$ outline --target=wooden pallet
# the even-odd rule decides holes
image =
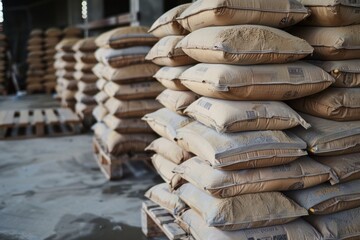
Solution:
[[[36,109],[14,110],[0,111],[0,139],[10,140],[13,139],[23,139],[41,137],[54,137],[78,134],[81,132],[81,122],[76,114],[69,109],[61,108]]]
[[[175,221],[175,219],[173,215],[165,209],[161,207],[157,204],[149,200],[142,202],[141,219],[142,227],[142,231],[146,237],[159,237],[165,235],[168,239],[173,240],[189,240],[193,238],[186,233]]]
[[[119,156],[115,156],[109,153],[104,149],[106,149],[99,139],[95,137],[93,139],[93,150],[95,159],[99,167],[105,176],[109,180],[116,180],[121,179],[124,175],[124,165],[138,178],[146,173],[137,170],[133,168],[131,162],[140,161],[144,162],[146,165],[150,166],[149,160],[150,160],[149,156],[144,153],[139,153],[130,155],[128,154],[123,154]]]

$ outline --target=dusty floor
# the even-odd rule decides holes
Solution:
[[[135,177],[129,173],[125,180],[114,182],[108,182],[99,170],[93,158],[91,148],[91,134],[84,134],[80,136],[12,141],[0,141],[0,240],[37,240],[41,239],[52,240],[76,240],[80,239],[95,240],[136,240],[146,239],[142,234],[140,226],[140,207],[144,192],[150,187],[160,181],[159,177],[143,166],[143,175]],[[0,110],[19,108],[54,107],[58,104],[49,97],[40,95],[36,96],[25,96],[18,99],[14,98],[0,98]]]

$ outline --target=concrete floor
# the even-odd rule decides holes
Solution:
[[[139,177],[129,175],[123,180],[116,182],[108,182],[99,170],[93,158],[91,147],[91,133],[69,137],[47,138],[13,141],[0,141],[0,240],[37,240],[41,239],[52,240],[114,240],[137,240],[146,239],[141,232],[140,211],[141,202],[144,192],[156,183],[161,182],[160,178],[143,166],[145,173]],[[39,95],[35,96],[25,96],[18,99],[9,97],[0,97],[0,110],[7,109],[18,109],[44,107],[55,107],[59,105],[50,96]]]

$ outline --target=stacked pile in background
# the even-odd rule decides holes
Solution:
[[[56,53],[54,66],[56,70],[57,82],[56,90],[61,102],[61,106],[71,108],[74,112],[76,102],[75,95],[77,92],[77,81],[75,78],[75,68],[76,64],[75,53],[73,49],[74,45],[81,39],[78,38],[65,38],[56,45],[57,54]]]
[[[99,63],[94,69],[95,74],[99,77],[97,84],[100,91],[95,97],[98,105],[94,110],[93,114],[98,123],[94,127],[95,137],[102,145],[105,153],[113,159],[119,159],[117,163],[113,162],[108,166],[110,169],[109,178],[114,179],[122,176],[121,172],[114,173],[111,169],[119,169],[116,165],[127,160],[147,160],[148,156],[142,153],[144,148],[157,137],[145,123],[141,121],[141,117],[145,114],[151,112],[160,108],[160,105],[154,99],[164,88],[156,81],[152,77],[155,72],[159,69],[155,64],[147,62],[145,57],[151,47],[158,39],[152,35],[147,33],[147,28],[143,27],[124,27],[112,30],[101,35],[95,40],[99,48],[96,52],[95,55]]]
[[[7,60],[6,62],[7,56],[7,46],[8,48],[7,42],[7,38],[5,34],[1,33],[0,34],[0,94],[2,94],[3,95],[7,93],[6,86],[7,82]]]
[[[312,15],[303,23],[308,26],[294,28],[291,32],[309,42],[314,48],[314,53],[311,57],[311,62],[322,68],[336,79],[334,84],[323,92],[289,102],[290,106],[302,113],[303,118],[313,126],[309,130],[297,129],[292,131],[307,142],[309,152],[314,155],[315,160],[333,169],[338,178],[340,183],[335,185],[335,182],[317,187],[296,192],[291,192],[287,195],[309,210],[313,214],[306,219],[323,235],[324,239],[358,239],[360,222],[359,214],[360,178],[360,63],[360,19],[359,15],[360,9],[360,3],[347,1],[324,1],[320,3],[307,0],[300,0],[303,4],[311,10]]]
[[[242,1],[200,0],[188,7],[180,6],[163,15],[151,29],[153,34],[163,38],[153,47],[148,56],[155,63],[166,66],[154,76],[169,89],[157,98],[167,107],[143,117],[162,138],[155,140],[147,149],[155,152],[153,163],[166,183],[155,186],[146,193],[147,197],[178,216],[179,223],[196,239],[324,239],[344,239],[348,237],[358,238],[360,233],[360,220],[357,215],[360,211],[359,158],[360,142],[360,122],[335,123],[316,120],[308,115],[301,116],[282,101],[298,102],[326,93],[329,86],[335,82],[333,77],[315,65],[297,61],[313,53],[313,48],[305,41],[273,27],[283,28],[296,24],[309,16],[307,9],[297,1],[290,0],[272,1],[259,0],[246,2]],[[354,110],[344,104],[340,107],[345,113],[339,113],[344,121],[344,114],[357,121],[359,97],[352,96]],[[313,159],[307,156],[306,148],[313,154],[327,155],[349,153],[356,154],[350,156],[317,158]],[[185,109],[180,104],[188,105],[192,101],[185,92],[186,88],[203,97],[198,99]],[[309,214],[335,214],[334,218],[327,215],[306,217],[307,222],[300,219]],[[315,56],[326,49],[310,42],[315,49]],[[179,66],[194,63],[193,59],[201,63],[194,66]],[[299,35],[296,27],[292,34]],[[186,34],[192,32],[186,36],[166,36]],[[262,25],[240,25],[253,23]],[[353,34],[351,39],[359,41]],[[191,159],[191,153],[197,155]],[[343,184],[347,180],[354,181]]]
[[[43,31],[39,29],[35,29],[30,32],[27,49],[28,53],[27,59],[28,67],[26,83],[26,89],[28,93],[34,93],[43,92],[44,90],[43,84],[45,72],[45,65],[43,59],[44,54],[43,43],[44,39],[43,38]]]
[[[56,70],[54,67],[55,60],[54,57],[56,53],[56,49],[55,48],[57,44],[61,41],[62,34],[62,30],[57,28],[50,28],[45,31],[44,46],[44,55],[43,59],[45,64],[45,74],[43,78],[43,87],[46,93],[49,94],[53,93],[55,89],[56,85]]]
[[[96,104],[94,96],[98,91],[96,84],[98,77],[94,74],[92,69],[96,65],[97,61],[94,54],[97,48],[95,42],[95,38],[87,38],[79,41],[74,45],[73,49],[75,52],[76,65],[75,66],[76,71],[74,75],[76,80],[78,81],[77,85],[78,91],[75,96],[77,102],[75,108],[77,113],[84,121],[87,125],[91,126],[93,122],[92,112]]]

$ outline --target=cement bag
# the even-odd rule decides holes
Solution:
[[[109,113],[119,118],[128,118],[143,117],[145,114],[153,112],[161,108],[163,106],[156,101],[152,99],[141,100],[137,100],[123,101],[113,98],[109,98],[105,103],[106,108],[108,109]]]
[[[93,125],[92,129],[94,132],[95,137],[101,141],[103,143],[105,143],[108,133],[109,135],[110,129],[107,128],[105,124],[101,123],[97,122],[99,123],[94,124],[94,127]]]
[[[93,74],[92,70],[95,65],[97,64],[93,63],[87,63],[77,62],[75,66],[75,70],[80,71],[86,73],[88,73]]]
[[[74,62],[67,62],[60,60],[56,60],[54,64],[54,67],[57,69],[65,70],[71,72],[69,71],[73,72],[75,69],[75,67],[76,63]]]
[[[134,118],[122,119],[116,117],[110,114],[107,114],[103,119],[103,121],[110,129],[122,134],[135,133],[151,133],[153,132],[151,128],[145,122],[138,118]]]
[[[350,153],[360,152],[360,121],[356,121],[346,122],[346,123],[328,120],[321,118],[319,118],[305,114],[300,114],[307,122],[311,124],[311,128],[307,130],[298,127],[291,130],[295,134],[306,142],[308,146],[307,150],[311,153],[317,155],[323,155],[327,156],[336,155],[340,155]]]
[[[171,161],[170,161],[162,156],[157,154],[156,154],[151,157],[153,165],[157,172],[167,184],[169,184],[174,176],[175,174],[172,172],[173,170],[177,165]]]
[[[324,239],[333,239],[344,240],[346,239],[351,240],[355,240],[360,238],[360,208],[356,208],[349,210],[340,212],[328,215],[313,215],[306,218],[307,221],[320,232]]]
[[[347,88],[356,87],[360,87],[360,60],[356,59],[352,59],[354,60],[334,61],[312,61],[311,63],[316,65],[320,67],[333,76],[335,80],[334,87],[340,87]]]
[[[124,153],[133,152],[143,152],[147,145],[157,138],[158,137],[154,134],[120,134],[115,131],[111,131],[108,136],[107,139],[106,143],[106,147],[109,153],[116,156],[117,155]]]
[[[40,84],[43,80],[43,77],[42,79],[39,75],[39,77],[27,77],[26,82],[27,84],[32,83],[36,83]]]
[[[336,61],[314,61],[310,62],[320,67],[330,74],[332,75],[335,80],[334,87],[360,87],[360,60],[356,59],[352,60]]]
[[[234,132],[260,130],[285,130],[300,125],[307,129],[311,127],[300,115],[283,102],[267,101],[256,102],[252,101],[231,101],[202,97],[193,103],[183,112],[187,115],[201,123],[215,130],[220,133],[229,132],[227,133]]]
[[[179,66],[191,64],[195,63],[196,61],[187,56],[181,48],[176,45],[185,37],[181,36],[168,36],[161,39],[154,45],[146,56],[146,60],[149,60],[158,65],[167,66]]]
[[[180,48],[190,57],[200,62],[209,63],[219,63],[245,65],[255,64],[280,63],[294,62],[305,57],[313,52],[313,48],[304,40],[296,37],[284,31],[277,29],[263,26],[251,25],[237,25],[239,26],[216,27],[202,28],[191,33],[184,38],[177,44],[176,48]]]
[[[59,37],[63,34],[62,33],[61,29],[57,28],[49,28],[45,31],[45,35],[49,37]]]
[[[74,101],[75,99],[75,95],[77,92],[77,90],[70,90],[64,89],[61,94],[61,97],[63,101]]]
[[[92,95],[88,95],[79,91],[75,94],[75,98],[79,104],[80,103],[81,103],[89,105],[89,104],[96,105],[96,101],[95,101],[93,96]]]
[[[360,207],[360,180],[357,180],[349,182],[335,185],[330,185],[329,183],[325,183],[311,188],[286,192],[286,196],[287,196],[296,202],[301,206],[305,207],[311,214],[321,215],[334,213],[358,207]]]
[[[134,47],[122,49],[112,49],[100,48],[95,52],[95,56],[98,61],[104,64],[112,67],[117,68],[123,67],[128,65],[144,63],[146,54],[150,51],[150,47],[145,46],[142,46],[138,47]]]
[[[120,84],[128,84],[138,82],[150,81],[154,80],[152,76],[158,71],[159,68],[160,67],[152,63],[143,63],[141,64],[136,64],[123,67],[119,68],[113,68],[109,66],[107,66],[103,69],[102,76],[104,78],[110,81]]]
[[[300,217],[308,215],[306,209],[301,207],[293,201],[287,198],[281,192],[268,192],[264,193],[248,194],[222,199],[211,196],[189,183],[188,183],[181,186],[177,192],[181,200],[182,200],[192,209],[199,213],[208,226],[217,228],[226,231],[231,231],[252,228],[256,228],[284,224],[290,222]]]
[[[339,121],[355,121],[360,120],[360,88],[329,88],[321,92],[314,95],[299,99],[294,100],[289,102],[290,106],[296,110],[302,112],[315,116],[332,120]]]
[[[184,91],[188,90],[181,82],[179,78],[180,75],[186,70],[191,67],[193,66],[191,65],[186,65],[188,66],[168,67],[163,67],[159,70],[158,70],[154,76],[157,80],[167,88],[176,91]]]
[[[69,90],[77,90],[78,88],[78,82],[75,80],[70,80],[64,78],[57,80],[62,83],[63,88]]]
[[[43,47],[42,45],[29,45],[28,47],[27,45],[27,50],[30,52],[36,51],[40,51],[44,48]]]
[[[203,189],[212,196],[219,198],[226,198],[249,193],[256,193],[274,191],[296,190],[315,186],[327,181],[331,178],[335,178],[332,174],[329,168],[315,161],[308,157],[304,157],[285,165],[271,167],[233,171],[225,171],[214,169],[205,161],[195,157],[184,162],[172,171],[181,176],[182,180],[180,181],[176,178],[171,184],[172,188],[176,188],[182,184],[184,180],[191,183],[198,188]]]
[[[96,83],[96,82],[98,79],[99,78],[95,75],[91,73],[87,73],[77,70],[74,74],[74,78],[79,81],[89,83]]]
[[[194,92],[204,96],[229,100],[285,100],[294,99],[313,94],[322,91],[332,84],[334,80],[330,75],[318,67],[304,62],[298,62],[289,64],[256,65],[250,66],[241,66],[222,64],[198,64],[184,71],[180,76],[181,83]]]
[[[83,93],[91,95],[93,95],[98,92],[98,90],[96,86],[96,83],[90,83],[82,82],[78,82],[77,87],[78,85],[78,90]]]
[[[99,78],[103,78],[103,75],[105,71],[105,67],[106,67],[103,63],[99,63],[95,65],[92,70],[95,75]]]
[[[198,98],[197,94],[194,93],[190,91],[176,91],[168,89],[167,89],[160,93],[162,94],[157,96],[156,100],[158,101],[167,108],[181,115],[184,115],[184,110]]]
[[[187,151],[191,152],[210,163],[213,168],[225,170],[233,170],[264,167],[285,164],[293,161],[301,156],[307,155],[306,151],[302,150],[306,148],[306,144],[299,138],[292,134],[279,131],[250,131],[246,132],[221,134],[212,129],[205,126],[195,121],[177,130],[176,140],[180,147]]]
[[[358,34],[360,31],[360,25],[352,25],[354,26],[338,27],[298,27],[291,31],[292,34],[296,36],[306,40],[310,45],[314,47],[314,52],[311,58],[321,60],[339,60],[360,59],[360,34]]]
[[[176,215],[186,208],[186,206],[184,202],[175,194],[170,191],[168,184],[164,183],[163,183],[156,185],[151,188],[145,193],[145,197],[156,203],[167,210],[171,213]]]
[[[43,41],[43,38],[41,37],[33,37],[29,39],[28,42],[28,46],[42,45]]]
[[[95,37],[89,37],[91,38],[82,39],[78,41],[74,46],[73,44],[73,51],[76,52],[89,52],[91,53],[96,51],[98,47],[97,46],[95,43]]]
[[[304,0],[299,0],[302,4],[306,6],[311,12],[311,14],[303,23],[307,25],[317,26],[330,27],[342,26],[360,24],[360,18],[359,14],[360,10],[360,3],[356,1],[346,0],[324,0],[320,1]]]
[[[183,11],[191,5],[190,3],[186,4],[183,4],[173,8],[168,11],[162,15],[154,22],[148,32],[160,38],[162,38],[171,35],[185,35],[189,33],[189,32],[182,27],[177,21],[176,18],[180,16]]]
[[[94,66],[97,62],[97,60],[94,53],[88,53],[76,52],[76,54],[74,56],[77,62],[80,62],[90,64],[94,64]]]
[[[354,154],[349,154],[336,156],[332,156],[316,157],[315,160],[321,163],[326,166],[330,167],[335,173],[340,182],[345,182],[352,181],[358,179],[360,179],[360,153],[352,153]],[[330,183],[335,184],[335,181]]]
[[[155,44],[159,39],[152,35],[147,33],[148,29],[147,27],[139,26],[132,26],[130,27],[120,27],[104,33],[97,37],[95,41],[98,47],[111,48],[117,49],[135,46],[151,46]]]
[[[155,132],[161,136],[166,138],[166,139],[174,141],[176,137],[176,132],[181,128],[187,125],[188,124],[192,121],[190,118],[178,115],[170,110],[165,108],[163,108],[159,110],[148,114],[143,117],[142,120],[146,121],[149,125]]]
[[[102,90],[103,90],[105,86],[108,82],[107,80],[100,78],[102,79],[98,79],[96,82],[96,85],[97,89],[101,91]]]
[[[180,219],[180,226],[184,229],[196,239],[207,240],[257,240],[264,239],[283,240],[321,240],[322,238],[320,234],[309,224],[305,221],[301,219],[282,225],[267,227],[243,230],[231,231],[223,231],[217,228],[213,227],[208,227],[206,223],[196,211],[190,209],[181,214]]]
[[[104,104],[109,98],[109,96],[103,91],[99,91],[94,97],[96,102],[99,104]]]
[[[153,141],[145,150],[148,151],[152,151],[159,155],[160,155],[178,165],[179,164],[193,157],[194,157],[194,155],[188,152],[187,152],[181,148],[174,142],[167,139],[163,137],[162,137]]]
[[[98,105],[94,108],[93,113],[93,115],[95,119],[99,122],[101,122],[103,119],[108,113],[107,109],[102,105]]]
[[[154,98],[164,90],[164,88],[161,84],[156,81],[142,82],[137,83],[125,84],[120,85],[111,81],[110,81],[105,85],[104,90],[110,97],[112,97],[116,98],[120,100],[130,100]]]
[[[31,30],[31,31],[29,35],[31,37],[41,37],[43,35],[43,31],[40,29],[35,29]]]
[[[309,11],[301,4],[295,0],[282,0],[273,2],[265,0],[257,0],[253,1],[249,0],[244,1],[238,0],[215,0],[211,1],[201,0],[194,3],[183,12],[177,19],[180,24],[187,30],[192,32],[198,29],[213,26],[221,26],[238,25],[251,24],[262,25],[280,28],[288,27],[301,21],[310,15]]]
[[[76,62],[76,60],[74,56],[75,54],[71,52],[72,53],[66,52],[57,52],[54,57],[56,59],[60,59],[66,62]],[[40,55],[42,55],[42,51],[41,53],[39,52]],[[36,52],[33,52],[33,54],[36,54]]]
[[[80,39],[75,37],[73,38],[65,38],[56,45],[55,49],[58,51],[62,51],[71,53],[74,52],[73,47]]]
[[[89,105],[90,104],[86,104],[79,102],[78,101],[75,105],[75,112],[81,116],[82,115],[85,117],[83,118],[87,118],[92,115],[93,110],[96,106],[95,104]]]

